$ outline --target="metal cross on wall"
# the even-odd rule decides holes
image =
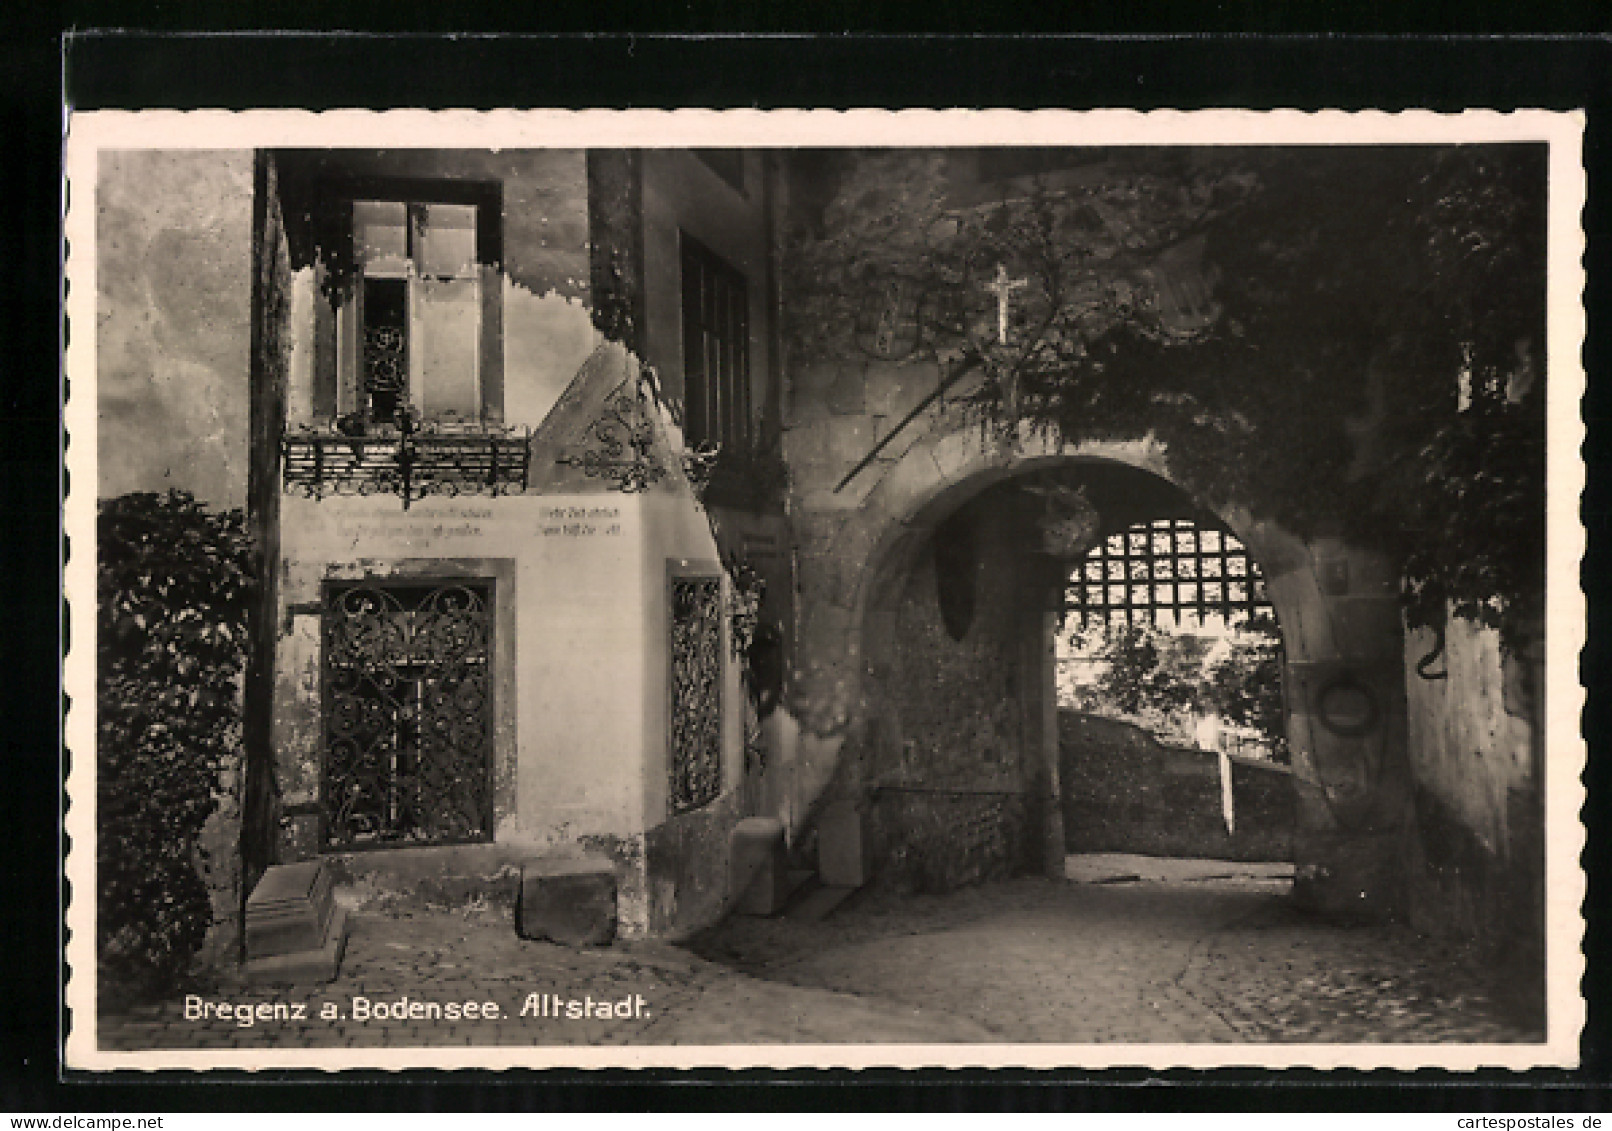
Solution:
[[[909,425],[980,364],[980,357],[974,356],[955,366],[941,378],[935,389],[923,398],[892,428],[869,451],[841,480],[835,488],[836,493],[842,490],[888,446]],[[999,264],[995,280],[985,288],[998,296],[998,332],[1000,344],[1006,345],[1009,300],[1013,291],[1028,286],[1027,278],[1010,279],[1004,264]]]
[[[998,339],[1000,344],[1006,345],[1007,335],[1009,300],[1012,292],[1028,285],[1028,279],[1024,278],[1010,279],[1004,264],[999,263],[995,280],[986,288],[996,295],[998,304]]]

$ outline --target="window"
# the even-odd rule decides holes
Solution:
[[[496,307],[488,316],[498,288],[482,275],[493,254],[483,228],[492,219],[485,204],[388,198],[379,195],[351,202],[354,287],[339,313],[338,415],[357,414],[374,423],[395,423],[406,405],[417,419],[439,422],[477,422],[499,418],[501,395],[496,337],[489,341],[486,331],[496,329]]]
[[[333,851],[370,847],[491,840],[491,582],[477,581],[426,583],[371,582],[325,586],[323,617],[324,847]]]
[[[670,807],[674,814],[698,809],[716,799],[721,792],[722,692],[723,664],[723,607],[721,578],[717,575],[686,571],[674,565],[669,582],[670,625],[669,780]]]
[[[751,403],[749,361],[748,288],[744,276],[702,245],[685,235],[682,240],[683,343],[685,416],[685,442],[690,448],[717,446],[729,450],[750,448]]]

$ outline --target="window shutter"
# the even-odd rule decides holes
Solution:
[[[416,227],[415,268],[421,277],[470,278],[475,276],[477,267],[476,224],[476,208],[468,205],[420,204],[412,208]]]
[[[355,201],[353,209],[354,247],[356,263],[366,277],[402,277],[408,273],[408,249],[407,208],[403,203],[394,201]]]
[[[414,270],[411,328],[411,379],[417,406],[425,419],[480,420],[483,402],[479,380],[481,299],[476,240],[476,207],[467,205],[417,204],[409,208],[414,234],[413,258]]]
[[[478,375],[480,344],[480,287],[478,279],[421,278],[414,281],[410,345],[411,381],[416,404],[425,419],[480,420],[482,404]]]

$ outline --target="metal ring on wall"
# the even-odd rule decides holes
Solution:
[[[1315,695],[1316,717],[1328,731],[1338,736],[1351,737],[1367,734],[1376,729],[1379,713],[1376,699],[1370,690],[1349,674],[1335,678],[1321,687]]]

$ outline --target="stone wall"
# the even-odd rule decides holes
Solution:
[[[875,794],[869,820],[877,883],[934,894],[974,883],[1005,877],[1034,868],[1036,839],[1024,793],[1014,792],[973,794],[943,790],[885,791]]]
[[[1085,442],[1073,447],[1032,431],[999,441],[987,440],[962,414],[934,407],[853,477],[865,432],[878,435],[873,408],[898,408],[903,397],[917,398],[935,374],[929,366],[850,362],[803,371],[792,389],[788,423],[799,564],[799,627],[789,703],[802,728],[802,751],[814,743],[814,773],[800,775],[798,812],[806,812],[844,771],[836,762],[860,756],[863,730],[881,725],[877,716],[885,694],[875,677],[880,641],[896,636],[888,592],[922,564],[928,540],[951,513],[1026,474],[1058,469],[1073,474],[1092,460],[1122,464],[1173,482],[1164,450],[1146,439]],[[1380,917],[1395,914],[1404,891],[1400,843],[1410,800],[1397,577],[1378,556],[1336,538],[1300,539],[1278,525],[1229,504],[1217,512],[1261,563],[1284,634],[1289,745],[1293,752],[1295,892],[1306,905],[1331,914]],[[1326,712],[1327,703],[1368,701],[1368,719],[1340,719]],[[1040,629],[1022,624],[1020,642],[1032,642]]]
[[[1036,691],[1042,676],[1039,651],[1025,648],[1026,633],[1039,623],[1039,590],[1030,585],[1012,505],[999,498],[984,498],[952,515],[919,551],[893,605],[882,617],[880,631],[868,643],[868,714],[865,727],[847,746],[842,785],[864,796],[873,867],[878,880],[923,890],[941,890],[1038,866],[1035,787],[1040,738]]]
[[[1223,820],[1218,760],[1213,752],[1163,746],[1148,732],[1123,721],[1068,711],[1061,712],[1060,780],[1067,847],[1072,852],[1129,852],[1147,855],[1266,861],[1291,860],[1296,801],[1290,772],[1280,766],[1262,766],[1239,759],[1232,764],[1235,834],[1228,834]]]

